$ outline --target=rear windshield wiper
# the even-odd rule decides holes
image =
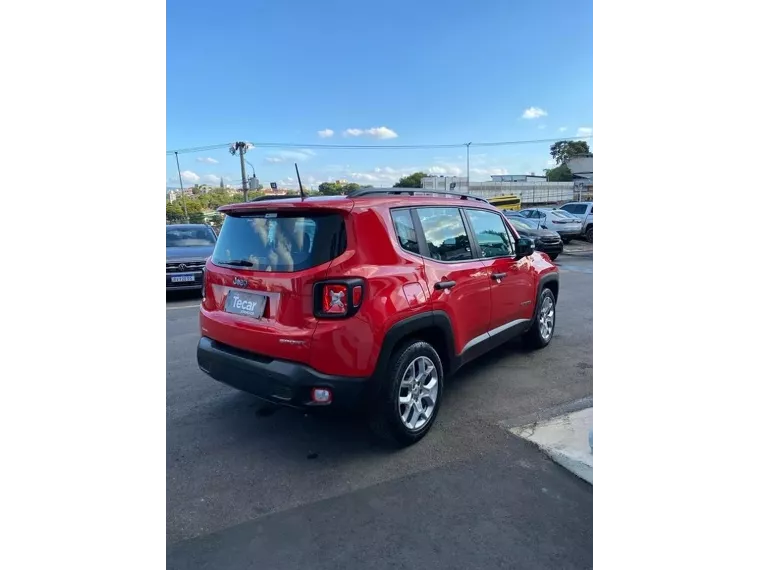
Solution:
[[[255,264],[248,260],[244,260],[240,259],[242,260],[233,260],[220,262],[225,265],[238,266],[249,267],[253,267]]]

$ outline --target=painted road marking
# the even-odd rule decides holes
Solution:
[[[196,305],[192,305],[172,306],[168,306],[167,305],[166,310],[175,310],[182,309],[195,308],[200,307],[200,304],[194,304]]]

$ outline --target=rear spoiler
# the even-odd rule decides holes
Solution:
[[[218,212],[229,215],[244,215],[248,213],[252,214],[263,211],[301,211],[305,210],[318,211],[352,211],[355,201],[344,196],[338,197],[301,198],[300,196],[277,196],[275,197],[261,197],[249,202],[225,205],[218,208]]]
[[[267,196],[265,195],[254,198],[251,202],[255,202],[264,201],[284,199],[301,198],[299,195],[285,195]]]

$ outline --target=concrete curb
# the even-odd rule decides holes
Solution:
[[[592,435],[592,400],[590,406],[575,411],[565,412],[542,421],[537,421],[521,426],[508,428],[511,433],[533,443],[557,463],[592,485],[593,454],[590,439]]]

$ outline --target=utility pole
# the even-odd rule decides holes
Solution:
[[[186,204],[186,199],[184,193],[182,178],[181,171],[178,159],[178,152],[176,151],[174,152],[178,171],[180,186],[180,190],[182,198],[183,207],[186,220],[189,221]]]
[[[229,149],[230,154],[234,155],[238,154],[240,159],[243,193],[243,201],[248,202],[248,182],[245,170],[245,164],[244,155],[251,145],[248,143],[239,141],[232,144]]]
[[[466,143],[467,151],[467,192],[470,192],[470,148],[471,142]]]

